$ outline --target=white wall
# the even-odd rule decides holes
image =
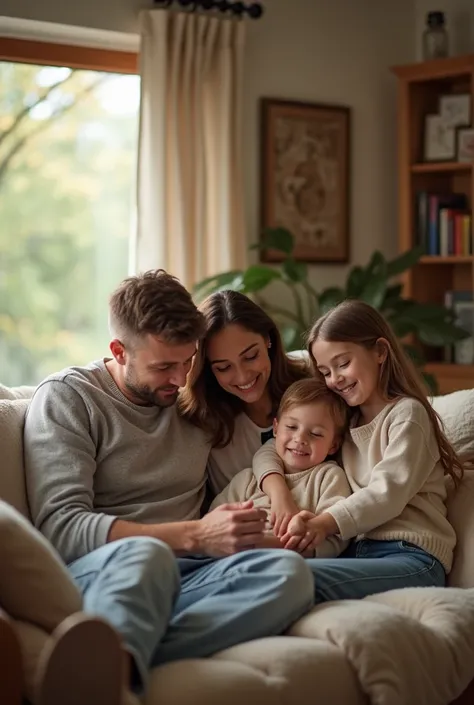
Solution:
[[[397,0],[393,2],[371,0],[266,0],[266,14],[262,20],[248,23],[244,109],[245,131],[245,170],[248,234],[251,241],[258,236],[259,168],[259,143],[258,100],[261,96],[348,105],[352,108],[351,229],[351,253],[353,262],[365,262],[376,247],[391,255],[397,250],[396,183],[396,82],[389,70],[390,65],[413,61],[415,45],[415,0]],[[145,3],[141,0],[82,0],[78,2],[63,0],[0,0],[0,14],[124,32],[138,32],[137,11]],[[314,279],[318,287],[342,282],[348,267],[326,265],[314,267]]]
[[[389,69],[391,65],[413,61],[414,55],[414,5],[412,0],[399,0],[392,2],[371,0],[267,0],[267,14],[261,21],[249,25],[246,76],[245,115],[246,180],[249,234],[252,239],[256,238],[258,225],[259,157],[258,100],[261,96],[348,105],[352,110],[351,228],[352,260],[358,263],[366,262],[374,249],[378,248],[390,255],[397,251],[396,156],[396,82]],[[314,280],[318,288],[343,281],[347,267],[326,265],[314,267]]]
[[[70,25],[110,30],[120,32],[138,32],[138,11],[141,6],[150,6],[151,2],[144,0],[0,0],[0,15]]]
[[[474,0],[443,0],[433,3],[432,0],[415,0],[416,10],[416,55],[417,59],[421,59],[422,55],[422,34],[425,27],[425,19],[428,12],[432,10],[444,11],[446,14],[446,26],[449,32],[450,46],[450,54],[457,55],[468,53],[474,53]]]

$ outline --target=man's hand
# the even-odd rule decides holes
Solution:
[[[231,555],[237,552],[254,548],[262,542],[267,514],[263,510],[253,508],[253,501],[245,502],[221,505],[196,522],[195,548],[193,552],[202,553],[210,556],[219,557]]]
[[[290,493],[286,493],[275,497],[271,500],[271,511],[270,520],[275,536],[282,538],[287,533],[289,524],[293,517],[299,513],[299,508]]]

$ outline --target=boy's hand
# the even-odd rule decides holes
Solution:
[[[299,508],[294,501],[291,495],[288,492],[288,496],[279,497],[271,500],[271,509],[270,520],[275,536],[282,538],[287,533],[289,524],[293,517],[299,513]]]
[[[306,511],[301,511],[289,521],[287,534],[282,537],[282,541],[286,548],[290,550],[295,550],[301,553],[310,548],[314,549],[325,541],[329,536],[338,533],[338,528],[337,524],[331,515],[326,512],[316,517],[313,513]]]
[[[281,538],[284,547],[289,550],[294,550],[302,554],[309,549],[314,548],[313,543],[315,536],[311,528],[310,522],[316,519],[315,515],[309,511],[303,510],[292,517],[288,524],[287,531]]]

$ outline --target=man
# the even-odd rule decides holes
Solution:
[[[126,279],[110,298],[111,358],[95,362],[83,368],[69,368],[46,379],[37,389],[27,412],[24,434],[27,492],[34,523],[59,551],[82,592],[85,611],[104,617],[118,630],[128,651],[137,685],[145,685],[149,666],[175,659],[205,656],[240,642],[281,632],[312,605],[314,589],[312,575],[301,557],[285,550],[244,550],[263,546],[264,514],[249,504],[223,506],[199,519],[205,488],[205,474],[209,445],[201,431],[180,419],[175,406],[179,388],[184,386],[204,323],[189,294],[175,278],[160,269]]]

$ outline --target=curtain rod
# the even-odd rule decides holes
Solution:
[[[258,19],[263,15],[264,9],[261,3],[255,2],[248,4],[240,1],[236,2],[231,2],[228,0],[154,0],[154,4],[163,8],[169,8],[174,5],[179,7],[181,10],[192,13],[198,11],[216,11],[227,14],[227,13],[237,17],[242,17],[247,14],[251,19]]]

